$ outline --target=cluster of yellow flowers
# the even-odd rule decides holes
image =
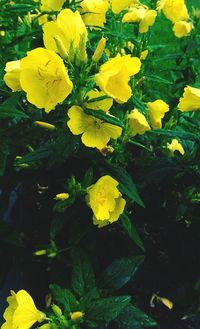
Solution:
[[[100,111],[108,118],[115,118],[109,112],[114,102],[121,104],[128,102],[134,91],[129,81],[140,72],[142,64],[140,60],[146,57],[148,50],[143,51],[140,58],[134,57],[119,50],[111,59],[107,50],[107,60],[101,65],[97,64],[106,50],[106,39],[102,36],[89,62],[87,47],[90,31],[94,28],[102,29],[106,21],[106,13],[110,10],[116,15],[120,14],[121,24],[139,23],[139,33],[146,33],[155,20],[158,12],[150,9],[136,0],[84,0],[77,3],[77,10],[65,9],[61,10],[65,1],[41,0],[41,11],[59,11],[56,18],[43,24],[43,35],[44,47],[37,48],[29,51],[25,57],[19,60],[6,63],[4,82],[14,91],[22,91],[26,93],[27,100],[37,108],[42,109],[47,113],[55,109],[58,104],[64,102],[70,95],[74,96],[70,102],[67,125],[72,134],[81,136],[82,143],[87,147],[95,148],[101,151],[106,148],[111,139],[116,140],[124,133],[128,138],[137,135],[141,135],[150,130],[162,128],[162,120],[169,109],[169,105],[160,98],[146,104],[146,111],[141,112],[140,109],[134,108],[126,115],[124,128],[91,114],[87,110]],[[117,187],[119,183],[110,176],[103,176],[93,185],[89,189],[87,195],[87,202],[93,211],[93,222],[100,227],[116,221],[123,212],[126,203]],[[165,16],[174,23],[174,32],[177,37],[187,36],[192,27],[184,0],[161,0],[158,4],[158,10],[162,10]],[[180,111],[192,111],[200,108],[200,89],[186,86],[182,97],[179,102],[178,107]],[[185,150],[175,138],[167,147],[171,155],[176,151],[183,155]],[[36,120],[35,124],[50,129],[55,129],[54,125]],[[87,72],[77,88],[78,72]],[[135,46],[129,42],[128,47],[132,48]],[[58,198],[65,200],[67,195]],[[85,89],[85,85],[92,86]]]
[[[158,10],[162,10],[163,14],[174,24],[173,29],[173,31],[176,37],[181,38],[189,35],[189,34],[193,28],[193,25],[190,19],[186,5],[184,0],[160,0],[158,3]]]

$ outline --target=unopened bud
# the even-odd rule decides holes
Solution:
[[[98,44],[96,49],[92,57],[92,59],[94,62],[98,62],[102,56],[103,52],[105,48],[106,43],[106,39],[103,37],[102,37]]]
[[[68,199],[69,198],[69,194],[67,193],[58,193],[60,194],[55,194],[57,195],[53,198],[56,200],[60,200],[63,201]]]
[[[63,59],[64,59],[68,58],[68,54],[69,55],[66,48],[63,43],[63,42],[60,37],[56,35],[54,38],[58,51],[58,52]]]
[[[52,309],[55,315],[60,316],[62,315],[62,311],[58,305],[54,304],[52,305]]]
[[[78,312],[74,312],[70,314],[71,320],[75,322],[77,322],[81,320],[83,318],[84,314],[83,312],[77,311]]]
[[[41,256],[46,255],[47,251],[45,250],[38,250],[34,252],[34,255],[39,256]]]
[[[41,121],[36,121],[34,122],[36,125],[49,130],[54,130],[56,127],[53,125],[49,123]]]

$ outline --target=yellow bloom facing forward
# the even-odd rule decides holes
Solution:
[[[21,290],[16,293],[15,294],[12,290],[11,292],[11,296],[7,297],[7,301],[9,305],[6,309],[3,315],[3,316],[6,321],[1,327],[1,329],[9,329],[13,328],[18,329],[28,329],[32,327],[34,323],[43,321],[45,317],[45,314],[41,312],[37,309],[31,296],[24,290]]]
[[[125,199],[123,199],[121,194],[117,187],[120,183],[114,179],[110,176],[106,175],[101,177],[96,183],[88,188],[88,193],[86,199],[89,206],[92,210],[94,215],[93,216],[93,221],[95,225],[98,225],[98,227],[102,227],[118,220],[121,214],[123,213],[126,202]]]
[[[37,48],[27,53],[26,57],[21,60],[21,66],[20,81],[22,88],[27,94],[27,98],[29,102],[35,105],[38,109],[44,108],[47,113],[54,109],[57,104],[63,102],[72,91],[73,85],[69,77],[66,69],[62,60],[58,55],[51,51],[47,50],[43,48]]]
[[[139,23],[139,32],[142,33],[146,33],[149,29],[149,27],[153,25],[155,21],[157,14],[156,10],[150,10],[145,6],[132,6],[134,7],[130,7],[129,12],[124,15],[122,21],[124,23]]]
[[[158,1],[158,10],[162,10],[164,15],[170,20],[174,23],[178,21],[184,20],[188,20],[189,18],[188,11],[186,6],[184,0],[162,0]]]
[[[173,139],[171,143],[169,143],[171,144],[167,143],[167,148],[169,151],[171,156],[174,156],[175,151],[177,151],[182,155],[186,154],[185,153],[183,146],[182,147],[181,143],[179,143],[177,139]]]
[[[128,101],[132,94],[132,90],[128,83],[130,79],[130,77],[138,73],[140,69],[141,65],[140,59],[136,57],[132,57],[129,55],[122,56],[118,54],[116,57],[109,60],[100,67],[100,72],[96,76],[96,83],[100,88],[103,91],[109,96],[116,100],[119,103],[124,103]]]
[[[71,132],[75,135],[82,135],[81,139],[83,144],[88,147],[96,148],[100,150],[104,148],[111,139],[116,139],[120,136],[122,132],[122,128],[109,123],[103,121],[85,113],[81,107],[77,106],[73,106],[68,110],[68,115],[70,119],[67,124]]]
[[[66,0],[41,0],[41,10],[44,11],[59,11],[61,10],[63,5]]]
[[[147,105],[149,113],[151,124],[151,125],[153,129],[157,129],[162,128],[162,120],[164,117],[165,113],[169,111],[169,105],[163,101],[159,99],[155,101],[147,103]]]
[[[193,28],[193,24],[190,22],[183,21],[179,21],[175,23],[173,27],[173,30],[176,37],[181,38],[189,35],[191,31]]]
[[[44,32],[43,36],[44,44],[47,49],[55,51],[56,53],[60,53],[62,57],[64,52],[66,55],[69,54],[71,49],[75,52],[79,47],[82,40],[84,39],[84,43],[86,43],[88,34],[87,35],[87,30],[79,12],[78,11],[74,12],[69,9],[63,9],[58,15],[56,21],[48,22],[43,25],[43,32]],[[62,48],[62,51],[59,49]]]
[[[12,89],[13,92],[20,91],[22,90],[20,82],[20,60],[16,60],[16,61],[7,62],[6,65],[5,69],[6,73],[4,76],[4,81],[9,88]]]
[[[129,132],[131,136],[136,136],[134,135],[139,134],[141,135],[145,133],[147,131],[151,129],[144,115],[141,113],[136,109],[135,109],[131,111],[132,112],[128,115],[130,131]]]
[[[88,101],[85,105],[86,108],[96,110],[101,110],[105,112],[108,112],[111,107],[112,107],[113,103],[113,99],[111,98],[107,98],[100,100],[95,100],[96,99],[107,95],[104,92],[96,90],[92,90],[87,93],[87,97],[89,98],[89,103]],[[94,98],[94,101],[91,100],[93,100]]]
[[[184,88],[184,93],[182,98],[180,98],[178,106],[179,110],[183,112],[190,111],[200,110],[200,89],[189,86],[188,86]]]
[[[80,12],[82,13],[82,17],[85,24],[89,26],[104,27],[104,23],[106,22],[106,12],[107,12],[109,8],[109,4],[107,0],[85,0],[80,3]]]

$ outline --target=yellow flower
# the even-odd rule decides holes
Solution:
[[[43,48],[37,48],[27,53],[26,57],[21,60],[21,66],[20,81],[22,88],[27,94],[27,98],[29,102],[35,105],[38,109],[45,108],[45,112],[49,112],[54,109],[57,104],[63,102],[68,95],[72,92],[73,85],[69,78],[67,71],[62,60],[58,55],[51,51],[47,50]]]
[[[189,35],[189,34],[193,28],[193,24],[190,22],[183,21],[179,21],[175,23],[173,27],[173,30],[176,37],[181,38]]]
[[[129,121],[130,133],[131,136],[136,136],[134,135],[139,134],[141,135],[145,133],[147,131],[151,129],[144,115],[141,113],[136,109],[135,109],[131,111],[131,112],[128,116]]]
[[[128,83],[130,79],[130,77],[134,75],[139,72],[141,66],[141,62],[139,58],[128,55],[122,56],[118,54],[116,57],[109,60],[100,67],[100,72],[96,76],[96,83],[100,88],[103,91],[109,96],[116,100],[119,103],[124,103],[128,101],[132,94],[132,90]]]
[[[71,132],[75,135],[82,135],[81,139],[83,144],[88,147],[96,148],[100,150],[104,148],[111,139],[116,139],[120,136],[122,132],[122,128],[109,123],[107,123],[90,115],[85,114],[82,108],[78,106],[73,106],[68,110],[68,115],[70,119],[67,124]]]
[[[91,101],[94,99],[105,96],[107,95],[104,92],[96,90],[92,90],[87,93],[87,97],[88,96],[90,102],[85,103],[85,107],[89,109],[97,110],[101,110],[107,112],[108,112],[111,107],[112,107],[113,103],[113,99],[111,98],[106,98],[101,100]]]
[[[184,0],[161,0],[159,1],[158,2],[158,10],[162,10],[164,15],[170,20],[174,23],[178,21],[185,20],[189,19],[188,11],[186,6]]]
[[[188,86],[184,88],[184,93],[182,98],[180,98],[178,106],[179,110],[183,112],[190,111],[199,110],[200,108],[200,89],[189,86]]]
[[[41,10],[44,11],[59,11],[61,10],[63,5],[66,0],[41,0]]]
[[[182,147],[181,143],[179,143],[177,139],[173,139],[171,143],[169,143],[171,144],[167,143],[167,148],[169,151],[171,156],[174,156],[174,152],[177,151],[182,155],[186,154],[185,153],[183,146]]]
[[[70,51],[71,52],[75,53],[79,47],[81,42],[85,44],[81,46],[86,47],[86,43],[88,35],[87,30],[79,12],[78,11],[74,12],[69,9],[64,9],[59,13],[55,22],[54,21],[48,22],[43,25],[43,32],[44,32],[43,36],[44,44],[47,49],[52,50],[57,53],[60,53],[61,57],[63,54],[70,55]],[[62,50],[59,49],[62,48]]]
[[[57,193],[54,199],[56,200],[60,200],[63,201],[68,199],[69,198],[69,194],[67,193],[59,193],[58,195]]]
[[[93,221],[95,225],[98,225],[98,227],[102,227],[118,220],[121,214],[123,213],[126,202],[125,199],[123,199],[121,194],[117,187],[120,183],[111,177],[112,176],[107,175],[101,177],[96,183],[88,188],[86,200],[89,206],[93,212]]]
[[[45,317],[45,314],[41,312],[37,309],[31,296],[25,290],[21,290],[16,293],[13,291],[11,291],[11,296],[7,297],[7,301],[9,305],[6,309],[3,315],[3,316],[6,321],[1,327],[1,329],[9,329],[13,328],[18,329],[27,329],[31,328],[34,323],[43,321]]]
[[[37,126],[50,130],[54,130],[56,128],[55,125],[53,125],[49,123],[41,121],[36,121],[34,122]]]
[[[169,105],[163,101],[159,99],[153,102],[148,102],[147,105],[149,113],[151,124],[151,125],[153,129],[157,129],[162,128],[162,118],[164,118],[165,113],[169,111]]]
[[[146,33],[149,29],[149,27],[153,25],[155,21],[157,14],[156,10],[150,10],[145,6],[132,6],[134,7],[130,7],[129,12],[124,15],[122,21],[124,23],[132,23],[139,22],[139,32],[142,33]]]
[[[84,314],[84,313],[80,311],[75,311],[77,312],[70,313],[71,320],[75,322],[77,322],[81,320],[83,318]]]
[[[104,26],[105,21],[106,23],[106,13],[109,8],[109,4],[107,0],[83,0],[80,4],[80,12],[82,13],[82,17],[85,24],[89,26],[105,27]]]
[[[4,76],[4,80],[6,84],[13,92],[20,91],[22,90],[20,83],[20,78],[19,80],[20,74],[20,60],[16,60],[16,61],[7,62],[6,65],[5,69],[6,73]]]
[[[102,56],[103,52],[105,48],[106,43],[106,39],[103,37],[102,37],[99,42],[95,51],[92,57],[92,59],[94,62],[98,62]]]
[[[133,2],[136,3],[139,1],[135,0],[111,0],[111,8],[113,12],[113,13],[117,14],[121,12],[123,10],[130,6]]]

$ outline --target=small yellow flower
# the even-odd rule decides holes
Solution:
[[[159,1],[158,2],[158,10],[162,10],[163,14],[170,20],[174,23],[178,21],[184,21],[189,19],[188,11],[186,6],[184,0],[161,0]]]
[[[57,193],[54,199],[56,200],[60,200],[63,201],[68,199],[69,198],[69,194],[67,193],[59,193],[58,195]]]
[[[178,106],[179,110],[183,112],[190,111],[200,110],[200,89],[189,86],[188,86],[184,88],[184,92],[182,98],[180,98]]]
[[[36,125],[49,130],[54,130],[56,127],[53,125],[49,123],[41,121],[36,121],[34,122]]]
[[[150,10],[145,6],[139,5],[141,6],[131,6],[128,12],[123,17],[122,22],[125,23],[133,23],[138,22],[139,24],[139,32],[142,33],[146,33],[149,29],[149,27],[153,25],[155,21],[157,14],[156,10]]]
[[[7,62],[6,65],[5,69],[6,73],[4,76],[4,80],[6,84],[13,92],[20,91],[22,90],[20,82],[20,60],[16,60],[16,61]]]
[[[151,129],[144,115],[137,110],[138,109],[135,109],[131,111],[131,112],[128,116],[129,122],[130,132],[129,132],[131,136],[136,136],[134,135],[139,134],[141,135],[145,133],[147,131]]]
[[[83,144],[88,147],[96,148],[100,150],[104,148],[111,139],[116,139],[120,136],[122,132],[122,128],[109,123],[103,121],[85,113],[81,107],[77,106],[73,106],[68,110],[68,115],[70,119],[67,124],[71,132],[75,135],[82,135],[81,139]]]
[[[93,212],[93,223],[99,227],[103,227],[104,226],[112,223],[118,220],[121,214],[123,213],[126,202],[125,199],[123,199],[121,194],[117,187],[120,183],[111,177],[112,176],[107,175],[101,177],[95,184],[89,187],[87,195],[86,200],[89,206]]]
[[[34,252],[34,255],[37,256],[42,256],[47,254],[47,251],[45,250],[38,250]]]
[[[101,65],[99,74],[96,75],[96,83],[100,88],[103,91],[109,96],[116,100],[119,103],[124,103],[128,101],[132,94],[132,90],[128,83],[130,79],[130,77],[138,73],[140,69],[141,65],[140,59],[136,57],[132,57],[129,55],[122,56],[118,54],[116,57],[112,58],[102,65]]]
[[[151,124],[151,125],[153,129],[157,129],[162,128],[162,120],[164,117],[165,113],[169,111],[169,105],[163,101],[159,99],[153,102],[148,102],[147,105],[149,113]]]
[[[106,13],[109,8],[109,4],[107,0],[83,0],[80,4],[80,12],[82,13],[82,17],[85,24],[89,26],[100,27],[104,27],[104,23],[106,22]]]
[[[137,3],[139,1],[137,0],[111,0],[111,8],[113,12],[113,13],[117,14],[120,13],[120,12],[128,7],[133,3]]]
[[[61,10],[63,5],[66,0],[41,0],[41,10],[44,11],[59,11]]]
[[[61,57],[63,54],[69,54],[70,56],[70,51],[76,52],[80,45],[81,41],[84,42],[84,47],[86,47],[86,42],[88,37],[87,30],[79,12],[78,11],[74,12],[69,9],[63,9],[58,15],[56,21],[47,22],[47,23],[43,25],[43,32],[44,32],[43,36],[44,44],[47,49],[52,50],[57,53],[60,53],[59,45],[62,45],[62,52]],[[59,44],[58,43],[59,40]]]
[[[112,107],[113,103],[113,99],[109,97],[101,100],[91,101],[94,99],[105,96],[107,95],[102,91],[94,90],[92,90],[87,93],[87,97],[89,98],[89,102],[85,103],[85,107],[89,109],[97,110],[101,110],[107,112],[108,112],[111,107]]]
[[[27,94],[27,98],[29,102],[35,105],[38,109],[45,108],[46,113],[54,109],[57,104],[63,102],[72,91],[73,85],[69,78],[68,73],[61,58],[53,52],[42,48],[37,48],[29,52],[28,52],[26,57],[22,59],[20,64],[21,70],[20,77],[20,81],[22,88]]]
[[[191,31],[193,28],[193,24],[190,22],[183,21],[179,21],[175,23],[173,27],[173,30],[176,37],[181,38],[189,35]]]
[[[80,311],[75,311],[77,312],[70,313],[70,317],[72,321],[77,322],[81,320],[84,316],[84,313]]]
[[[171,156],[174,156],[174,152],[177,151],[182,155],[186,154],[185,153],[183,146],[182,147],[181,143],[179,143],[177,139],[173,139],[171,143],[169,143],[171,144],[167,143],[167,148],[169,151]]]
[[[6,321],[1,327],[1,329],[8,329],[12,328],[21,329],[21,328],[30,329],[33,325],[34,323],[43,321],[45,317],[45,314],[41,312],[37,309],[31,296],[25,290],[21,290],[16,293],[13,291],[11,291],[11,296],[7,297],[7,301],[9,305],[6,309],[3,315],[3,316]]]
[[[99,42],[95,51],[92,57],[92,59],[94,62],[98,62],[101,58],[106,45],[106,39],[103,37],[102,37]]]

